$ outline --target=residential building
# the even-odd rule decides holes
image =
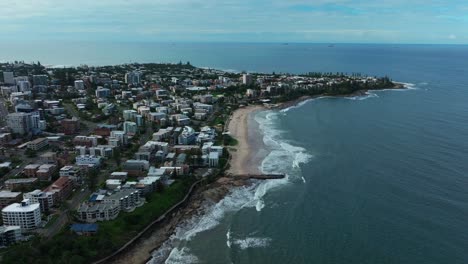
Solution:
[[[8,189],[13,190],[19,188],[27,188],[34,185],[38,182],[38,179],[36,178],[21,178],[17,179],[10,179],[5,181],[5,187]]]
[[[23,174],[28,177],[36,177],[37,175],[37,171],[41,165],[39,164],[30,164],[26,166],[25,167],[23,170]]]
[[[210,167],[217,167],[219,164],[219,156],[217,152],[210,152],[208,156],[208,161],[210,162],[208,162]]]
[[[183,129],[182,133],[179,135],[178,139],[178,143],[181,145],[190,145],[195,143],[196,139],[196,134],[194,129],[188,126],[185,126]]]
[[[78,118],[74,117],[71,119],[65,119],[61,121],[60,122],[60,128],[62,132],[66,135],[72,135],[78,133],[80,129],[80,122]]]
[[[72,191],[74,184],[72,180],[70,178],[66,177],[59,177],[57,180],[44,190],[45,192],[49,192],[53,193],[53,197],[54,203],[58,203],[67,199],[70,195]]]
[[[245,85],[251,85],[253,83],[253,79],[251,75],[249,74],[243,74],[242,77],[242,83]]]
[[[110,89],[101,87],[98,87],[95,92],[96,97],[99,98],[106,98],[110,96]]]
[[[65,166],[60,169],[59,174],[62,177],[68,177],[73,180],[76,181],[77,181],[81,180],[82,172],[80,168],[78,166],[68,165],[69,166]]]
[[[99,221],[107,221],[115,219],[118,215],[120,211],[120,205],[115,203],[87,203],[85,202],[80,205],[77,211],[78,213],[78,218],[82,221],[92,223]]]
[[[33,85],[36,86],[44,86],[48,85],[48,76],[46,75],[33,75]]]
[[[114,190],[120,187],[122,183],[121,180],[117,179],[109,179],[107,180],[106,181],[106,188],[110,190]]]
[[[31,91],[31,86],[29,81],[21,80],[20,81],[16,81],[16,84],[18,92],[26,92]]]
[[[134,210],[135,208],[143,205],[144,201],[144,200],[141,196],[139,191],[134,189],[123,189],[109,196],[105,196],[102,201],[102,203],[104,203],[119,204],[121,212],[122,211],[129,212]]]
[[[13,85],[15,84],[14,73],[12,72],[5,72],[7,71],[3,72],[3,77],[5,85],[6,84]]]
[[[56,165],[57,163],[57,154],[54,152],[49,152],[51,151],[44,153],[39,156],[41,163],[46,164],[52,164]]]
[[[23,238],[21,231],[21,227],[19,226],[0,226],[0,247],[7,247],[12,245],[22,240]]]
[[[52,164],[44,164],[40,166],[36,172],[36,177],[41,181],[50,181],[50,180],[55,172],[56,172],[56,165]]]
[[[126,131],[122,131],[114,130],[115,131],[111,131],[111,138],[116,138],[121,146],[123,146],[127,145],[128,141],[128,137],[125,132]]]
[[[74,88],[77,90],[84,90],[85,88],[84,81],[82,80],[75,80],[74,83]]]
[[[123,123],[124,132],[127,134],[131,135],[135,135],[138,131],[138,127],[136,123],[135,122],[131,122],[127,121]]]
[[[125,81],[128,85],[129,84],[135,85],[140,84],[142,75],[142,72],[136,71],[131,71],[133,72],[126,73],[125,76]]]
[[[149,168],[149,162],[145,160],[127,160],[123,165],[123,171],[127,172],[129,176],[139,176],[143,175],[144,171],[147,171]]]
[[[27,148],[32,150],[37,151],[42,149],[48,146],[48,139],[46,138],[38,138],[28,143]]]
[[[2,214],[3,224],[6,226],[20,226],[22,230],[28,231],[33,230],[40,226],[41,220],[40,205],[37,203],[30,204],[29,200],[25,199],[20,203],[14,203],[2,209]]]
[[[131,110],[124,110],[123,113],[123,117],[125,121],[135,121],[135,119],[138,114],[139,113],[135,110],[129,109]]]
[[[76,157],[76,165],[82,166],[95,167],[100,166],[102,157],[100,157],[89,155],[80,155]]]
[[[22,192],[14,192],[7,190],[4,190],[0,191],[0,209],[5,207],[11,204],[16,202],[20,202],[22,200],[21,193]]]
[[[73,140],[73,144],[76,146],[84,146],[89,147],[96,146],[98,143],[98,137],[94,136],[76,136]]]
[[[29,199],[30,203],[32,204],[37,203],[40,205],[40,209],[42,213],[48,213],[50,209],[50,208],[54,206],[54,202],[53,193],[51,192],[47,192],[39,190],[34,190],[34,191],[27,193],[23,194],[24,199]]]
[[[31,128],[31,124],[30,119],[31,114],[29,113],[23,113],[19,112],[21,113],[12,113],[8,114],[6,118],[7,126],[11,128],[14,133],[20,134],[22,135],[27,133],[30,132]]]
[[[126,181],[128,177],[128,172],[112,172],[109,178],[110,179],[117,179],[122,181]]]

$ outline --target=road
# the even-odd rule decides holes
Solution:
[[[97,124],[93,122],[85,120],[81,118],[80,118],[78,110],[71,104],[67,103],[64,103],[63,105],[66,111],[71,115],[75,117],[80,119],[80,122],[84,124],[87,127],[85,128],[80,128],[80,135],[88,135],[92,132],[94,131],[94,130],[97,126]]]
[[[76,210],[81,202],[86,198],[90,196],[91,192],[89,189],[85,188],[84,191],[80,191],[82,187],[77,187],[77,191],[74,194],[71,199],[66,201],[64,206],[63,206],[57,211],[58,217],[52,225],[47,228],[41,229],[38,230],[38,233],[49,238],[55,235],[61,231],[63,227],[70,223],[70,212]]]

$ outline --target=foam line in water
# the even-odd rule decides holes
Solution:
[[[269,245],[272,240],[271,238],[253,237],[248,237],[244,239],[238,239],[234,240],[233,244],[234,244],[240,248],[240,249],[244,250],[249,248],[253,248],[266,247]]]
[[[231,248],[231,229],[228,229],[228,232],[226,233],[227,243],[228,248]]]

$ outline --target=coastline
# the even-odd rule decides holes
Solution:
[[[408,89],[408,88],[405,83],[398,82],[394,82],[395,86],[386,88],[378,89],[373,89],[359,90],[354,92],[350,94],[336,95],[332,95],[322,94],[310,96],[308,95],[302,96],[296,99],[289,101],[280,103],[272,107],[272,109],[280,109],[280,110],[295,106],[296,106],[301,103],[308,100],[315,99],[323,97],[333,97],[340,98],[349,97],[364,96],[368,95],[369,90],[370,91],[378,91],[391,90]]]
[[[185,205],[169,216],[167,220],[152,230],[124,252],[116,259],[109,262],[118,264],[131,263],[150,263],[155,264],[164,263],[172,249],[171,245],[167,246],[166,243],[169,242],[178,227],[194,218],[201,217],[206,213],[207,205],[211,205],[216,204],[238,187],[253,185],[255,181],[244,178],[236,177],[232,175],[247,174],[262,174],[260,167],[264,158],[266,157],[269,151],[263,140],[263,134],[260,129],[258,122],[253,118],[258,111],[267,110],[267,107],[260,105],[251,105],[237,109],[232,114],[228,126],[228,131],[230,135],[238,141],[238,145],[227,147],[230,153],[229,168],[226,174],[213,183],[196,189]],[[360,90],[348,95],[327,95],[305,96],[286,102],[275,105],[272,109],[284,109],[295,106],[310,99],[314,99],[326,96],[335,97],[344,97],[365,96],[371,90]],[[408,88],[404,84],[396,83],[397,85],[388,89],[404,89]],[[165,246],[169,247],[162,252],[157,252]],[[155,251],[159,258],[153,259]]]
[[[229,162],[230,166],[226,174],[213,183],[196,189],[193,194],[183,206],[167,217],[167,219],[151,230],[116,258],[108,262],[111,263],[119,264],[130,263],[164,263],[172,248],[164,249],[164,252],[159,252],[171,238],[179,226],[194,218],[203,216],[206,211],[208,205],[216,204],[229,194],[236,188],[253,185],[256,181],[245,178],[231,176],[238,174],[261,174],[260,167],[263,160],[268,153],[267,147],[263,142],[263,135],[259,128],[259,124],[253,119],[257,112],[265,109],[265,107],[256,105],[237,109],[232,114],[228,129],[230,133],[238,142],[237,146],[228,147],[231,157]],[[155,252],[158,256],[157,259],[153,259]]]

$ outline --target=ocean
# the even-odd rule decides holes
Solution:
[[[31,44],[18,45],[8,51],[3,42],[0,46],[0,60],[40,61],[44,64],[63,65],[93,64],[98,65],[131,62],[167,62],[190,61],[193,65],[239,71],[282,72],[301,73],[309,71],[359,73],[378,76],[387,75],[396,81],[407,83],[407,90],[371,92],[367,96],[348,98],[323,98],[311,100],[281,111],[275,110],[258,112],[254,118],[264,134],[264,142],[272,150],[260,166],[264,172],[286,173],[288,177],[283,180],[269,181],[256,186],[237,189],[218,204],[209,208],[207,214],[179,228],[175,235],[178,242],[165,263],[328,263],[332,264],[395,263],[468,263],[468,128],[468,46],[434,45],[380,45],[338,44],[333,47],[323,44],[251,44],[167,43],[163,44],[135,43],[108,44],[104,43],[36,44],[37,49]]]

